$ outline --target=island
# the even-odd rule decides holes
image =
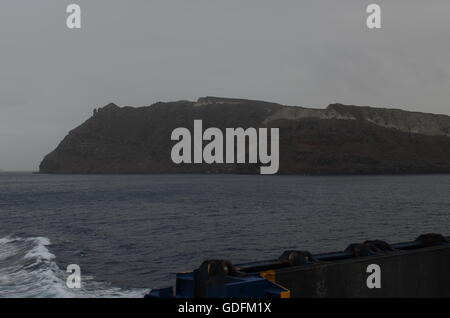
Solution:
[[[45,156],[40,165],[40,173],[71,174],[148,174],[171,173],[220,173],[259,174],[259,164],[175,164],[171,159],[171,150],[175,142],[171,140],[171,132],[180,126],[192,129],[194,120],[202,120],[204,126],[225,129],[229,127],[254,127],[279,128],[279,174],[394,174],[417,173],[450,173],[450,116],[406,111],[397,109],[332,104],[322,109],[283,105],[264,101],[214,97],[203,97],[195,101],[157,102],[151,106],[137,107],[120,107],[113,103],[94,110],[92,117],[69,133],[52,152]]]

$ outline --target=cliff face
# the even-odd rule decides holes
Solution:
[[[203,128],[212,127],[224,128],[280,127],[280,173],[309,173],[313,174],[328,173],[413,173],[450,172],[450,116],[409,112],[398,110],[333,104],[324,109],[314,109],[287,106],[259,101],[205,97],[195,102],[183,101],[167,103],[157,103],[151,106],[138,108],[120,107],[110,104],[96,111],[93,117],[69,133],[54,151],[45,157],[40,166],[41,173],[259,173],[259,165],[226,164],[220,165],[194,164],[173,165],[170,155],[174,143],[171,139],[172,130],[178,127],[186,127],[192,131],[194,119],[203,119]]]

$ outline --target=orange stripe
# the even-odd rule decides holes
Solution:
[[[291,294],[289,290],[288,291],[282,292],[281,291],[280,298],[291,298]]]
[[[260,276],[274,283],[276,282],[276,274],[274,270],[269,270],[260,273]]]
[[[291,298],[291,294],[289,290],[288,290],[282,286],[276,283],[276,272],[273,270],[269,270],[260,273],[260,276],[275,284],[280,287],[285,289],[286,291],[281,292],[280,294],[280,298]]]

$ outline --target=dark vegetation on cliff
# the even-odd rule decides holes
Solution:
[[[160,102],[148,107],[120,107],[110,104],[96,111],[94,116],[68,134],[55,150],[46,156],[40,166],[40,172],[45,173],[103,174],[140,173],[259,173],[259,165],[226,164],[218,165],[196,164],[173,165],[170,155],[174,142],[170,139],[173,128],[181,127],[192,129],[194,119],[203,119],[203,128],[214,127],[224,129],[228,127],[280,127],[280,174],[333,174],[430,173],[450,172],[450,116],[410,112],[400,110],[332,104],[325,109],[312,109],[300,107],[293,107],[258,101],[205,97],[195,102],[183,101],[164,103]]]

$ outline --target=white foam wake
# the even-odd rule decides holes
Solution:
[[[56,256],[49,251],[47,247],[50,243],[50,239],[43,237],[24,238],[12,237],[0,238],[0,297],[16,298],[20,297],[61,298],[121,297],[136,298],[142,297],[147,291],[142,289],[130,290],[124,290],[120,288],[112,287],[104,283],[97,282],[91,277],[82,277],[82,289],[71,289],[67,287],[66,282],[67,274],[58,267],[55,261]]]

